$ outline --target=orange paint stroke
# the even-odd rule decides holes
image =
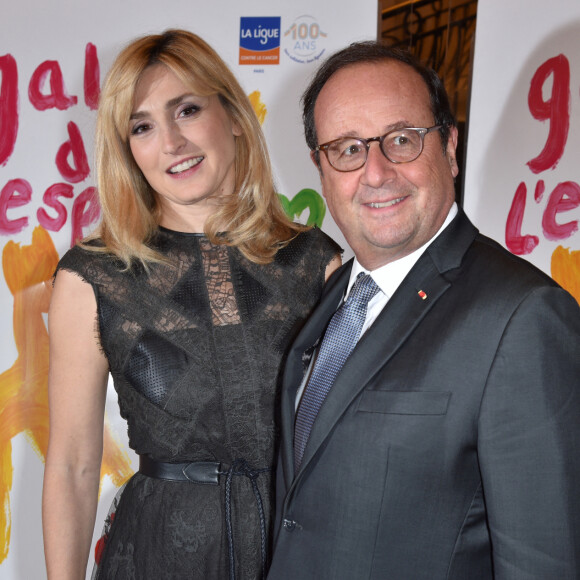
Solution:
[[[576,300],[580,303],[580,251],[574,251],[558,246],[553,252],[551,260],[551,275],[560,285],[573,295]]]
[[[58,255],[49,234],[41,226],[34,228],[31,245],[22,247],[13,241],[7,242],[2,253],[2,264],[6,283],[14,298],[13,319],[13,333],[18,356],[13,366],[0,375],[0,564],[6,559],[9,550],[11,527],[10,494],[13,481],[12,438],[21,433],[44,462],[48,444],[48,334],[42,313],[47,313],[52,289],[51,279],[58,262]],[[101,479],[108,474],[116,485],[121,485],[132,473],[128,456],[119,446],[110,432],[106,429]]]
[[[261,93],[258,91],[254,91],[249,95],[249,99],[261,125],[264,123],[265,118],[267,114],[267,109],[265,104],[261,100]]]

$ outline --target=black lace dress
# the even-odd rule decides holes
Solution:
[[[176,265],[154,265],[147,275],[140,267],[124,273],[115,259],[75,247],[64,255],[58,267],[75,272],[93,286],[97,298],[99,339],[118,393],[121,414],[127,421],[131,449],[157,462],[220,462],[219,484],[205,484],[158,479],[136,473],[119,492],[106,523],[102,554],[92,576],[100,580],[221,579],[253,580],[263,578],[264,553],[270,549],[276,434],[277,386],[283,352],[320,296],[326,265],[341,249],[317,228],[303,233],[278,252],[273,263],[263,266],[248,261],[236,249],[211,244],[205,236],[160,230],[154,245]]]

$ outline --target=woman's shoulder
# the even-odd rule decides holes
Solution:
[[[308,271],[323,271],[330,262],[338,255],[342,254],[343,250],[333,239],[317,227],[314,227],[309,229],[302,231],[291,240],[287,245],[277,252],[275,260],[278,265],[289,268],[303,268],[303,265],[308,264]]]
[[[55,276],[61,270],[66,270],[77,274],[86,281],[90,283],[95,283],[97,278],[101,277],[103,272],[109,269],[115,263],[118,269],[118,261],[109,254],[103,251],[103,243],[98,239],[93,239],[81,245],[77,244],[65,252],[60,259],[55,272]]]
[[[315,226],[301,232],[288,244],[287,248],[291,248],[296,251],[300,251],[309,254],[317,251],[325,254],[330,252],[334,255],[343,253],[343,249],[329,236],[319,228]]]

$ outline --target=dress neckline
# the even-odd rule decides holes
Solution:
[[[176,230],[170,229],[164,226],[158,225],[158,230],[165,233],[181,236],[188,237],[207,237],[204,232],[184,232]]]

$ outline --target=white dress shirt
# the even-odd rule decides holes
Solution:
[[[366,270],[355,257],[348,285],[343,300],[347,297],[359,273],[364,272],[370,275],[381,290],[368,303],[365,321],[360,336],[364,334],[376,319],[391,297],[423,253],[427,248],[441,233],[449,224],[458,213],[457,203],[453,204],[443,224],[434,236],[425,244],[410,254],[376,269],[372,271]],[[314,354],[308,369],[297,393],[296,402],[297,407],[313,367],[315,356]]]
[[[409,272],[427,248],[442,232],[457,214],[458,208],[454,202],[443,224],[434,236],[425,244],[410,254],[372,271],[366,270],[355,257],[348,285],[345,294],[344,301],[348,295],[359,273],[363,272],[369,274],[382,291],[378,293],[368,302],[366,318],[360,336],[370,327]]]

